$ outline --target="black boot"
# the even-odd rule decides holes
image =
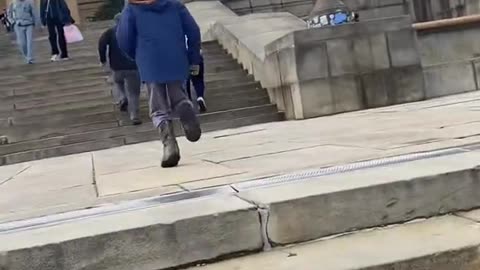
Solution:
[[[191,142],[195,142],[199,140],[202,132],[198,118],[194,110],[192,103],[188,101],[178,105],[178,111],[181,123],[185,133],[186,138]]]
[[[176,167],[180,159],[180,154],[178,145],[175,137],[173,125],[172,121],[166,121],[161,124],[160,128],[160,134],[163,145],[163,157],[161,165],[163,168]]]

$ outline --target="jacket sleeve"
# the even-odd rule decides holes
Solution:
[[[183,30],[186,37],[187,35],[188,52],[188,56],[190,65],[199,65],[201,61],[200,56],[201,40],[201,36],[200,29],[194,18],[191,15],[187,8],[183,4],[179,3],[180,7],[180,14]]]
[[[112,29],[109,29],[102,34],[99,40],[98,46],[98,50],[100,61],[103,64],[107,62],[106,51],[107,53],[107,47],[109,44],[110,37],[112,33]]]
[[[48,0],[41,0],[40,7],[40,18],[42,25],[46,26],[46,1]]]
[[[37,20],[35,10],[35,6],[33,2],[34,1],[30,2],[30,13],[35,27],[37,24]]]
[[[136,55],[137,33],[136,23],[135,16],[129,4],[128,4],[122,12],[122,15],[117,27],[116,36],[119,48],[131,59],[134,60]]]

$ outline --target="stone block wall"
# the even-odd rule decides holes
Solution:
[[[317,0],[223,0],[222,3],[238,14],[241,15],[253,13],[274,12],[288,12],[298,17],[303,18],[307,17],[310,13]],[[397,16],[401,15],[408,14],[408,10],[406,6],[406,0],[343,0],[346,5],[352,9],[357,10],[360,14],[360,18],[366,18],[371,19],[376,18]]]
[[[434,30],[436,31],[422,31],[418,33],[418,41],[422,64],[424,70],[426,85],[426,97],[430,98],[460,93],[472,91],[476,90],[480,90],[478,83],[479,71],[480,43],[477,41],[480,34],[479,24],[466,25]]]
[[[267,46],[266,53],[266,62],[278,67],[277,77],[269,77],[264,86],[278,93],[276,103],[283,103],[288,117],[294,119],[302,119],[343,112],[421,100],[425,98],[425,87],[421,64],[416,42],[416,34],[412,27],[409,16],[375,20],[333,27],[297,31]]]

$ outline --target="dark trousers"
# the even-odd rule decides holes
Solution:
[[[67,58],[68,56],[67,45],[64,32],[64,24],[57,22],[54,20],[47,19],[47,24],[49,36],[49,39],[51,47],[51,51],[52,55],[60,55],[60,58]],[[60,46],[60,51],[59,49]]]
[[[204,97],[205,86],[204,77],[204,65],[203,60],[200,64],[200,67],[199,74],[195,76],[191,75],[187,81],[186,86],[186,90],[190,99],[192,98],[191,95],[191,84],[193,84],[197,97]]]

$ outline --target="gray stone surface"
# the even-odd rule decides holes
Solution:
[[[254,251],[262,247],[258,212],[249,204],[235,197],[226,195],[206,198],[189,200],[173,204],[168,204],[146,209],[79,220],[42,228],[0,234],[0,269],[27,270],[38,269],[65,270],[80,269],[151,270],[164,269],[197,261],[213,259],[222,255],[245,251]]]
[[[411,29],[403,29],[396,31],[391,31],[386,33],[389,52],[392,67],[403,67],[407,66],[420,65],[420,59],[416,41],[416,32]]]
[[[273,243],[286,244],[301,242],[339,233],[371,227],[403,222],[421,217],[426,217],[480,207],[480,177],[477,167],[480,162],[480,153],[466,153],[417,161],[336,175],[320,177],[316,180],[248,191],[241,191],[238,196],[269,208],[270,212],[267,230],[269,238]]]
[[[442,270],[471,270],[479,268],[480,225],[457,217],[441,217],[419,222],[365,232],[359,232],[338,238],[312,242],[278,249],[268,252],[195,268],[190,269],[209,270],[224,270],[228,269],[243,270],[257,269],[268,270],[318,270],[320,265],[322,269],[335,270],[385,270],[398,269],[421,270],[429,269]]]
[[[477,86],[476,82],[477,78],[472,64],[469,60],[460,62],[448,63],[424,67],[424,75],[426,87],[426,97],[431,98],[476,90],[477,90]]]
[[[226,19],[236,18],[238,16],[218,1],[202,1],[196,2],[187,3],[186,6],[199,25],[201,30],[202,36],[202,42],[210,41],[215,39],[211,32],[211,28],[215,22],[219,20]]]
[[[330,72],[330,76],[334,77],[339,76],[356,74],[357,70],[355,66],[355,61],[351,61],[354,59],[353,48],[353,41],[349,39],[336,39],[332,40],[327,40],[326,43],[327,48],[328,64]]]
[[[430,32],[420,32],[418,35],[418,44],[422,61],[423,64],[427,66],[451,62],[464,61],[472,59],[480,56],[480,44],[476,42],[480,32],[480,30],[477,25],[472,25],[470,26],[460,27]]]
[[[425,87],[420,60],[415,42],[416,35],[407,16],[369,21],[333,27],[302,30],[296,31],[266,46],[267,59],[277,59],[277,69],[280,74],[280,80],[270,80],[268,84],[263,86],[280,90],[280,86],[275,84],[290,85],[291,94],[286,94],[293,97],[300,95],[300,103],[293,102],[294,112],[288,112],[289,107],[285,104],[278,107],[285,108],[287,117],[312,117],[361,109],[422,100],[425,96]],[[295,50],[295,57],[292,56],[291,50]]]

